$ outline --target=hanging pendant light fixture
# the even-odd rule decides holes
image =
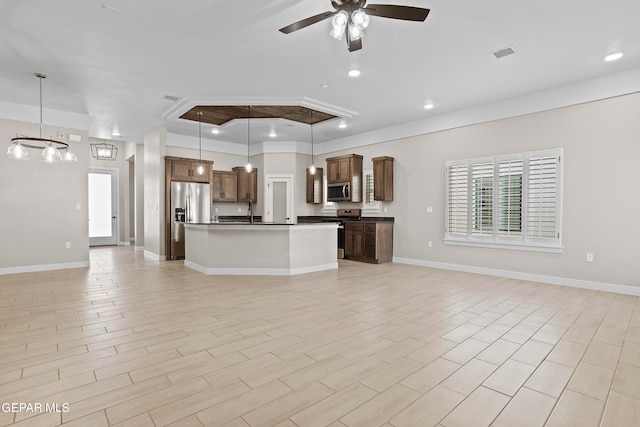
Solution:
[[[199,158],[200,162],[196,170],[199,176],[204,174],[204,167],[202,164],[202,151],[201,130],[201,118],[203,114],[202,110],[197,112],[198,118],[199,142]]]
[[[77,156],[69,150],[69,145],[64,142],[42,137],[43,123],[42,82],[47,76],[41,73],[34,73],[39,80],[40,94],[40,126],[39,137],[29,137],[18,134],[16,137],[11,139],[11,144],[7,151],[8,158],[19,160],[28,160],[29,154],[25,148],[42,149],[41,158],[41,162],[48,163],[56,163],[60,161],[67,162],[77,162]]]
[[[247,135],[248,135],[247,140],[247,163],[245,167],[245,168],[248,174],[252,172],[252,166],[250,162],[250,128],[251,110],[251,106],[247,107],[248,111],[248,115],[247,124],[248,128]]]
[[[310,129],[311,139],[310,137],[311,145],[312,157],[311,161],[311,165],[309,169],[309,173],[312,175],[315,175],[316,169],[314,162],[314,149],[313,128],[313,110],[310,110]]]
[[[99,160],[106,160],[115,161],[117,158],[117,152],[118,150],[116,146],[112,144],[107,144],[103,139],[103,143],[95,144],[91,144],[91,152],[93,157]]]

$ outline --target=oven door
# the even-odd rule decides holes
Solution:
[[[334,184],[329,184],[327,187],[327,201],[339,201],[350,200],[349,187],[349,183],[336,183]]]

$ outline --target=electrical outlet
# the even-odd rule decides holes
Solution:
[[[432,207],[428,207],[427,206],[426,211],[428,214],[433,213],[433,209]]]
[[[586,261],[588,262],[592,262],[594,261],[594,257],[593,253],[587,253],[586,256]]]
[[[65,244],[65,248],[68,249],[72,248],[71,247],[71,242],[66,242]]]
[[[431,248],[432,248],[432,242],[430,241],[428,241],[428,247]]]
[[[241,214],[242,210],[239,206],[238,211],[239,214],[240,212]]]

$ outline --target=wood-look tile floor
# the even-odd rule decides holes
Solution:
[[[640,425],[640,306],[637,297],[397,264],[371,265],[341,260],[339,270],[288,277],[206,276],[184,267],[182,262],[147,261],[141,252],[128,247],[92,248],[90,268],[0,276],[0,426],[227,426],[432,426],[445,427],[598,426],[615,427]],[[10,404],[31,404],[20,410]]]

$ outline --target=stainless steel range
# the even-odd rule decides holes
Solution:
[[[338,209],[336,213],[336,217],[329,217],[323,218],[323,222],[334,222],[339,224],[337,234],[338,232],[338,242],[337,257],[340,259],[344,259],[345,243],[345,234],[344,223],[347,221],[361,221],[361,209]]]

